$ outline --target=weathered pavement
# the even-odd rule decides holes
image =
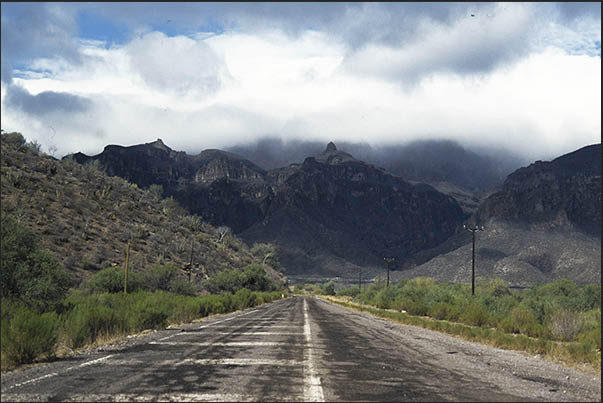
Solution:
[[[391,323],[310,297],[294,297],[241,312],[217,317],[171,330],[156,332],[118,349],[76,357],[2,375],[1,401],[7,401],[308,401],[601,401],[600,378],[522,355],[465,342],[435,332]]]

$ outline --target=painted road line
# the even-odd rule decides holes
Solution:
[[[195,329],[195,331],[212,326],[215,324],[221,323],[235,319],[242,317],[240,316],[245,316],[249,314],[254,313],[258,310],[256,309],[253,310],[246,313],[234,316],[208,324],[199,327]],[[169,339],[175,336],[183,334],[185,332],[179,332],[163,338],[158,340],[163,341]],[[188,334],[192,331],[187,331]]]
[[[26,385],[32,383],[36,382],[43,379],[52,377],[58,375],[58,373],[54,372],[43,376],[36,378],[23,382],[13,385],[9,387],[5,388],[5,390],[8,390]],[[1,399],[4,400],[4,399],[5,398]]]
[[[300,366],[304,362],[297,360],[264,359],[227,358],[222,359],[185,359],[175,365],[188,365],[192,364],[199,365],[229,365],[252,366],[258,365],[267,366]]]
[[[6,390],[9,390],[42,380],[48,378],[59,375],[59,372],[53,372],[43,376],[19,383],[6,388]],[[103,361],[115,355],[109,355],[101,358],[85,362],[76,366],[70,367],[60,373],[65,373],[69,371],[98,363]]]
[[[312,402],[324,402],[324,396],[320,378],[317,374],[315,359],[313,351],[311,330],[308,311],[308,307],[306,299],[304,297],[304,331],[306,343],[304,350],[304,400]]]
[[[237,346],[241,347],[248,346],[274,346],[291,345],[295,345],[295,343],[283,342],[190,342],[184,341],[180,342],[170,341],[166,342],[162,341],[155,342],[149,342],[149,344],[158,345],[174,345],[172,346],[181,345],[209,346]]]
[[[64,402],[101,402],[118,401],[131,402],[135,401],[146,402],[253,402],[262,401],[260,397],[249,394],[191,393],[172,393],[149,394],[149,393],[138,394],[130,393],[118,393],[114,394],[104,393],[96,393],[86,394],[82,393],[72,394],[61,399]],[[15,393],[3,394],[2,395],[3,400],[10,401],[30,402],[33,401],[51,401],[57,397],[51,394],[37,394],[29,393],[23,394]],[[299,401],[293,396],[279,396],[277,401]]]
[[[245,328],[261,328],[265,329],[274,328],[299,328],[304,324],[300,324],[298,325],[253,325],[245,326]],[[208,326],[204,328],[208,329],[207,328],[211,329],[216,328],[231,328],[234,326],[228,326],[221,325],[217,326]],[[197,330],[188,330],[184,332],[191,333],[189,332],[194,332]],[[235,326],[235,327],[239,327],[242,325],[237,325],[239,326]]]
[[[198,365],[211,366],[229,365],[248,366],[275,366],[279,367],[284,366],[299,366],[303,365],[303,361],[297,360],[268,359],[242,358],[200,359],[188,358],[181,360],[171,359],[157,362],[157,365],[164,366]],[[121,366],[148,365],[148,360],[134,359],[114,359],[109,362],[110,365]]]
[[[304,336],[304,333],[294,332],[296,333],[286,332],[244,332],[246,331],[236,332],[237,331],[229,332],[220,331],[216,332],[208,332],[204,334],[208,336],[215,335],[229,335],[229,334],[238,336],[245,335],[253,336],[266,335],[273,335],[296,336]]]

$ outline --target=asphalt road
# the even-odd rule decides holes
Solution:
[[[131,339],[126,344],[2,375],[1,401],[312,401],[601,401],[600,376],[586,375],[570,369],[520,355],[461,341],[435,332],[391,323],[311,297],[293,297],[237,313],[215,317],[204,321]]]

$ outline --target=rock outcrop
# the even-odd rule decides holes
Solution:
[[[476,215],[477,222],[485,223],[492,218],[535,226],[556,227],[572,227],[601,238],[601,144],[585,147],[549,162],[538,161],[509,175],[505,181],[502,190],[490,196],[480,207]]]
[[[173,196],[191,213],[200,215],[215,225],[227,225],[249,243],[264,241],[275,242],[280,248],[281,260],[289,272],[340,275],[363,268],[381,270],[384,256],[395,256],[399,263],[422,250],[435,247],[451,236],[466,217],[454,199],[425,184],[411,184],[372,165],[367,164],[340,150],[331,142],[321,154],[306,159],[303,163],[268,171],[234,154],[218,150],[207,150],[194,156],[172,150],[158,141],[131,147],[107,146],[101,154],[91,157],[78,153],[72,157],[81,164],[97,160],[109,174],[121,176],[143,187],[155,184],[164,186],[164,196]]]

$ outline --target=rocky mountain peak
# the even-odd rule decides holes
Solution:
[[[163,139],[158,138],[157,140],[151,143],[149,143],[149,146],[163,150],[167,151],[171,151],[171,149],[167,146],[166,146],[162,140]]]
[[[345,152],[339,151],[333,142],[329,142],[324,152],[315,157],[316,161],[333,165],[340,164],[346,162],[357,161],[353,156]]]

